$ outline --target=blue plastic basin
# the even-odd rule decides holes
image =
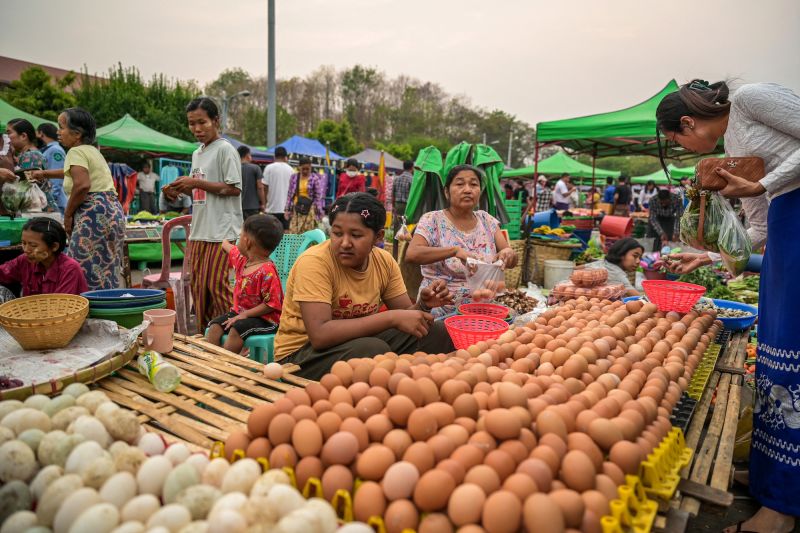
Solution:
[[[130,302],[145,299],[151,299],[165,296],[165,291],[158,289],[145,289],[128,288],[124,289],[112,289],[91,291],[80,294],[91,301],[119,301]]]
[[[758,318],[758,308],[754,306],[738,302],[718,299],[712,299],[712,301],[717,307],[741,310],[751,313],[753,316],[749,317],[733,318],[728,318],[718,317],[726,329],[733,331],[738,331],[746,329],[752,326]]]

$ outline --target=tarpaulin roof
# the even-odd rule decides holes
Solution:
[[[13,106],[0,98],[0,127],[4,130],[9,120],[16,119],[25,119],[32,123],[35,128],[44,123],[56,124],[53,122],[23,111]]]
[[[559,152],[539,162],[537,167],[531,166],[519,169],[507,170],[502,173],[502,178],[508,178],[528,176],[534,177],[535,172],[547,175],[560,175],[567,172],[572,177],[592,178],[592,166],[584,164],[570,157],[563,152]],[[597,178],[618,177],[621,172],[594,168],[594,176]]]
[[[97,141],[100,147],[142,151],[156,153],[191,154],[198,148],[196,144],[172,137],[152,129],[136,120],[130,114],[126,114],[122,118],[112,123],[97,129]]]
[[[670,183],[663,169],[660,169],[650,174],[631,178],[631,184],[645,184],[650,180],[654,181],[656,185],[667,185]],[[695,167],[677,167],[671,163],[668,167],[671,176],[674,180],[678,180],[681,178],[694,176],[695,171]]]
[[[326,154],[326,147],[319,140],[307,138],[297,135],[295,135],[273,147],[267,148],[267,153],[272,156],[276,147],[281,146],[285,148],[289,154],[305,155],[310,157],[325,158]],[[345,158],[332,151],[329,151],[330,160],[341,160]]]
[[[679,88],[675,80],[671,81],[655,95],[643,102],[628,108],[616,111],[575,118],[540,123],[536,125],[537,141],[541,143],[556,143],[574,151],[589,152],[595,150],[598,157],[623,154],[658,154],[656,140],[656,108],[665,96]],[[671,156],[689,154],[685,152],[676,152],[673,145]]]
[[[419,151],[414,167],[414,172],[405,213],[406,218],[408,223],[417,223],[422,215],[427,212],[443,209],[447,205],[443,188],[444,182],[441,172],[443,162],[441,152],[435,146],[430,146]]]
[[[379,166],[381,151],[372,148],[368,148],[360,152],[349,157],[357,160],[362,163],[375,166],[376,168]],[[388,153],[384,152],[385,167],[389,169],[398,170],[403,170],[403,163],[404,162]]]
[[[250,150],[250,154],[254,162],[270,162],[274,160],[274,156],[266,151],[267,150],[262,150],[250,145],[248,145],[234,138],[227,135],[221,135],[228,141],[237,149],[241,146],[247,146]]]

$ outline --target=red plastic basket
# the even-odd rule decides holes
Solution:
[[[458,315],[445,318],[445,326],[451,338],[456,349],[466,349],[478,342],[484,340],[495,339],[509,329],[509,324],[500,319],[481,315]]]
[[[683,282],[663,280],[643,280],[642,285],[645,293],[649,300],[657,306],[660,311],[666,312],[673,311],[681,313],[686,313],[690,311],[695,304],[705,293],[707,289],[702,286]]]
[[[508,317],[510,309],[505,306],[497,304],[481,303],[468,303],[460,305],[457,309],[459,314],[464,315],[477,315],[493,317],[503,319]]]

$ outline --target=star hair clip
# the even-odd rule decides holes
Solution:
[[[365,209],[361,211],[361,216],[366,219],[370,217],[370,213],[369,210]]]

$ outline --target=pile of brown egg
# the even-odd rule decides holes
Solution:
[[[609,513],[609,501],[617,497],[617,489],[671,429],[669,416],[706,349],[721,327],[712,315],[661,313],[653,304],[611,302],[581,298],[545,312],[534,322],[453,354],[385,355],[336,363],[320,382],[290,391],[278,401],[254,408],[245,431],[234,431],[226,443],[227,454],[242,448],[250,458],[267,457],[272,468],[294,467],[299,488],[313,478],[320,479],[324,498],[330,500],[339,490],[353,491],[355,479],[363,480],[353,498],[355,519],[366,522],[371,516],[383,516],[388,533],[399,533],[403,530],[509,533],[523,529],[531,532],[600,531],[600,518]]]

